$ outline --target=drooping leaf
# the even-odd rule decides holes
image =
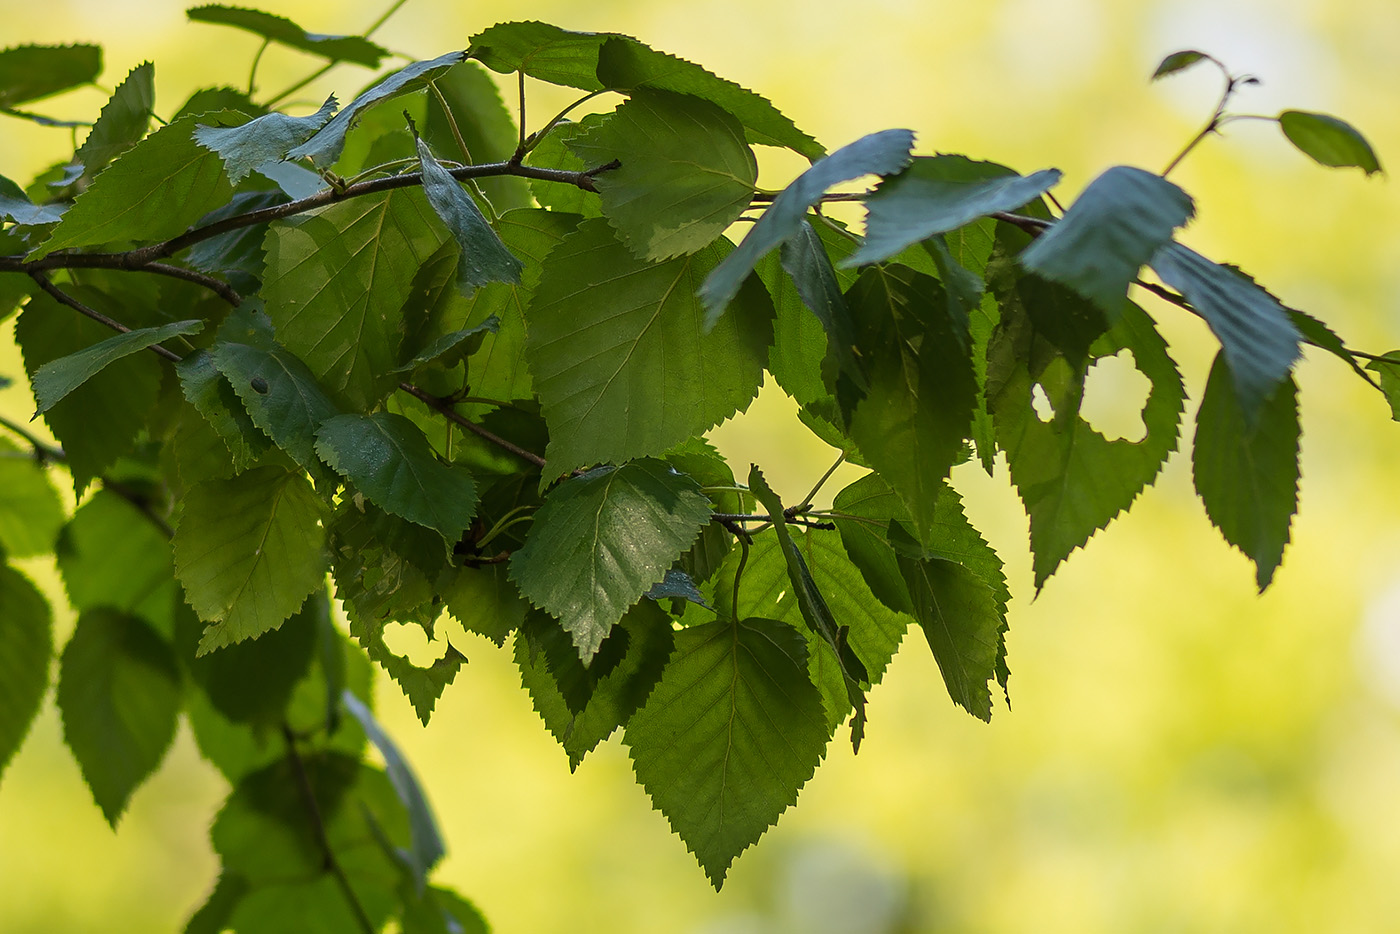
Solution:
[[[366,110],[378,104],[418,89],[464,60],[463,52],[450,52],[434,59],[415,62],[392,74],[362,93],[324,125],[314,136],[288,153],[288,160],[307,159],[318,168],[328,168],[339,159],[344,148],[346,134]]]
[[[615,236],[605,220],[585,220],[550,253],[530,308],[526,356],[550,431],[546,471],[552,476],[579,467],[661,453],[746,407],[757,392],[771,334],[771,304],[758,282],[741,293],[734,313],[706,334],[696,288],[729,247],[723,239],[692,255],[657,264],[639,262]]]
[[[865,726],[865,690],[870,686],[870,676],[862,661],[855,653],[849,644],[849,626],[836,619],[814,579],[802,553],[789,532],[781,501],[766,483],[758,466],[754,465],[750,470],[749,487],[760,504],[767,511],[779,542],[800,612],[809,629],[832,650],[842,676],[848,699],[855,711],[851,727],[852,748],[858,753]]]
[[[869,390],[850,413],[850,435],[867,461],[889,481],[910,509],[920,535],[928,528],[935,514],[937,496],[954,463],[958,460],[971,423],[977,397],[976,375],[969,354],[967,323],[952,318],[941,286],[930,277],[898,265],[865,271],[846,297],[864,332],[861,342],[869,377]]]
[[[856,249],[856,243],[827,224],[807,224],[799,235],[786,242],[777,254],[771,253],[756,264],[755,273],[769,290],[775,308],[774,339],[769,354],[767,369],[786,393],[803,406],[829,398],[833,392],[825,364],[833,332],[850,338],[849,309],[842,294],[839,300],[826,279],[827,270],[834,273],[837,290],[842,293],[856,281],[857,273],[839,262]],[[814,233],[827,257],[824,265],[816,252],[817,246],[807,238],[808,229]],[[805,283],[800,291],[795,283],[799,278]]]
[[[807,676],[807,644],[798,631],[778,621],[750,618],[742,621],[724,620],[682,630],[676,634],[676,648],[646,704],[634,714],[624,733],[638,780],[697,859],[716,889],[721,886],[732,862],[791,806],[823,755],[828,735],[820,694]]]
[[[661,581],[676,559],[691,546],[711,513],[711,506],[694,481],[659,461],[647,459],[615,468],[601,468],[559,484],[537,512],[525,545],[510,557],[511,576],[527,599],[560,619],[585,663],[591,659],[615,622],[655,584]]]
[[[825,244],[810,223],[804,219],[798,232],[782,244],[779,253],[780,265],[805,305],[819,321],[826,336],[825,346],[832,351],[840,374],[852,381],[861,392],[869,388],[866,376],[854,359],[855,329],[848,306]]]
[[[1039,275],[1068,286],[1094,302],[1113,323],[1126,300],[1127,290],[1139,271],[1171,238],[1175,229],[1185,224],[1194,214],[1194,203],[1188,194],[1159,175],[1129,166],[1115,166],[1102,173],[1086,188],[1062,218],[1041,234],[1020,256],[1021,265]]]
[[[1212,367],[1196,418],[1197,427],[1192,454],[1194,482],[1211,520],[1227,540],[1255,562],[1257,583],[1261,592],[1269,585],[1282,558],[1297,505],[1299,427],[1296,386],[1290,376],[1278,386],[1252,419],[1247,418],[1233,390],[1229,365],[1222,352]]]
[[[172,650],[144,621],[111,609],[101,608],[83,612],[62,656],[57,696],[66,743],[73,752],[85,779],[108,823],[115,827],[133,791],[151,775],[162,760],[173,738],[180,704],[180,675]]]
[[[329,474],[314,450],[315,433],[323,422],[340,413],[304,362],[273,340],[266,316],[239,310],[227,318],[219,332],[220,340],[213,346],[213,362],[231,387],[239,404],[253,424],[318,481]],[[230,417],[241,423],[234,407],[229,404]]]
[[[1354,355],[1340,336],[1322,321],[1306,313],[1293,308],[1285,307],[1290,319],[1298,330],[1303,341],[1310,345],[1326,350],[1345,363],[1356,373],[1364,379],[1370,379],[1358,357]]]
[[[349,480],[360,493],[387,512],[438,531],[448,543],[458,540],[476,512],[477,492],[470,473],[461,467],[442,463],[423,434],[410,420],[392,413],[380,412],[369,415],[346,414],[327,419],[317,431],[316,452],[332,467]]]
[[[258,10],[211,3],[185,11],[191,21],[230,26],[250,32],[265,39],[325,58],[332,62],[346,61],[372,68],[379,66],[382,59],[391,54],[385,49],[362,36],[329,35],[310,33],[289,19]]]
[[[398,361],[403,332],[402,307],[409,296],[415,270],[443,243],[444,233],[420,191],[399,189],[346,201],[272,225],[266,244],[268,266],[263,295],[279,341],[304,362],[321,383],[355,409],[364,409],[381,398],[398,380],[391,371]]]
[[[91,178],[144,137],[149,126],[154,103],[154,64],[147,62],[134,68],[116,89],[94,124],[85,141],[75,154],[74,161],[82,164],[85,176]]]
[[[298,683],[308,676],[316,658],[319,615],[330,611],[323,588],[307,599],[301,608],[278,628],[246,641],[226,646],[215,652],[197,656],[202,627],[197,616],[187,611],[179,613],[176,621],[175,646],[192,679],[219,714],[233,722],[264,729],[276,727],[284,721]]]
[[[897,172],[909,162],[914,137],[912,131],[893,129],[870,134],[820,159],[781,192],[735,250],[707,277],[700,291],[707,312],[706,323],[712,327],[737,294],[743,282],[764,254],[798,233],[807,211],[834,185],[870,174],[887,175]]]
[[[227,480],[212,480],[199,484],[186,494],[185,506],[174,536],[175,574],[185,588],[186,599],[209,625],[199,645],[200,654],[253,637],[276,627],[300,607],[309,593],[324,579],[326,563],[320,505],[304,477],[273,467],[262,467]]]
[[[580,709],[574,711],[561,689],[558,676],[551,672],[544,651],[531,653],[531,644],[522,633],[517,635],[514,648],[515,661],[521,672],[522,681],[546,727],[568,754],[571,770],[575,770],[588,753],[620,727],[625,727],[635,712],[645,701],[661,676],[674,645],[674,636],[669,617],[653,604],[643,600],[627,612],[614,627],[614,633],[623,632],[627,635],[625,654],[602,676],[589,686],[588,695]]]
[[[1321,165],[1331,167],[1360,167],[1367,176],[1382,170],[1374,151],[1363,135],[1347,122],[1326,114],[1289,110],[1281,113],[1278,118],[1280,127],[1287,138],[1295,147]]]
[[[427,876],[446,852],[433,811],[415,774],[396,744],[380,726],[367,705],[347,690],[342,695],[342,702],[345,708],[359,723],[384,760],[387,774],[394,790],[408,815],[411,832],[410,858],[420,889],[425,885]]]
[[[55,223],[61,219],[67,208],[64,204],[52,204],[36,205],[20,186],[7,178],[0,176],[0,220],[9,220],[20,226],[31,226]],[[17,241],[13,248],[20,252],[25,248]]]
[[[67,212],[49,237],[28,257],[35,260],[61,249],[123,241],[157,241],[179,235],[207,213],[229,201],[233,191],[217,155],[197,144],[192,136],[197,120],[234,123],[244,119],[244,115],[228,111],[214,115],[188,116],[168,124],[140,141],[98,176]]]
[[[1194,50],[1182,50],[1170,54],[1162,59],[1152,76],[1153,81],[1161,78],[1184,70],[1209,57],[1204,53]]]
[[[1152,258],[1151,266],[1164,282],[1185,296],[1219,338],[1246,422],[1251,423],[1285,378],[1299,354],[1299,332],[1279,300],[1238,271],[1215,263],[1181,245],[1170,242]]]
[[[469,193],[435,159],[425,143],[419,138],[417,148],[423,176],[423,189],[429,203],[456,240],[462,252],[456,266],[458,287],[464,294],[492,282],[520,283],[522,264],[506,247],[482,214]]]
[[[280,161],[294,148],[307,141],[331,119],[337,107],[336,99],[332,94],[314,114],[299,118],[273,112],[231,127],[198,124],[193,133],[194,140],[200,145],[218,154],[222,159],[230,181],[236,186],[253,171],[266,163]]]
[[[0,108],[8,108],[42,99],[79,86],[95,82],[102,70],[102,49],[93,45],[44,46],[26,45],[0,50]]]
[[[622,165],[595,176],[605,215],[634,254],[645,260],[662,260],[697,251],[718,238],[749,205],[757,175],[757,163],[743,136],[743,128],[733,116],[705,100],[664,91],[638,89],[613,115],[590,132],[570,138],[567,146],[588,165],[605,165],[617,159]]]
[[[269,439],[254,423],[230,382],[217,368],[213,353],[202,349],[184,358],[176,367],[183,395],[207,422],[226,446],[236,472],[243,472],[269,448]]]
[[[55,537],[64,521],[64,507],[48,477],[43,463],[5,438],[0,438],[0,552],[12,558],[24,558],[48,552],[53,548]]]
[[[1176,445],[1184,392],[1179,374],[1150,318],[1132,303],[1123,307],[1117,324],[1094,343],[1087,356],[1092,360],[1128,349],[1137,368],[1152,384],[1141,414],[1146,433],[1142,441],[1106,440],[1079,415],[1086,370],[1074,368],[1064,357],[1048,353],[1028,317],[1003,304],[1003,319],[988,356],[988,401],[994,417],[998,445],[1005,451],[1012,478],[1029,516],[1035,580],[1038,589],[1065,558],[1124,509],[1155,476]],[[1040,421],[1032,404],[1032,391],[1039,383],[1055,411],[1051,423]]]
[[[849,556],[838,534],[829,530],[801,529],[792,537],[813,580],[839,626],[846,628],[846,640],[866,671],[872,685],[879,682],[904,635],[909,619],[877,601]],[[820,691],[827,718],[828,734],[832,734],[853,709],[840,663],[833,648],[806,624],[795,594],[783,548],[776,534],[755,535],[739,583],[737,614],[740,618],[759,616],[779,620],[808,633],[808,674]],[[734,577],[738,555],[733,553],[715,577],[714,599],[716,607],[726,611],[734,607]]]
[[[53,647],[52,616],[48,602],[40,591],[24,576],[6,564],[0,561],[0,604],[5,610],[0,616],[0,776],[20,746],[47,690]]]
[[[1378,374],[1380,386],[1390,406],[1393,420],[1400,421],[1400,351],[1392,351],[1384,355],[1386,359],[1369,361],[1366,368]]]
[[[157,527],[146,514],[125,499],[107,490],[99,491],[81,505],[60,533],[54,552],[70,604],[80,612],[105,607],[139,616],[161,633],[169,635],[175,593],[170,544],[165,531]]]
[[[841,263],[847,267],[888,260],[912,244],[964,226],[988,214],[1013,211],[1034,200],[1058,183],[1062,174],[1056,169],[1045,169],[1023,177],[997,163],[974,161],[961,156],[946,155],[931,157],[915,157],[904,171],[886,178],[865,202],[867,212],[865,240],[858,250]]]
[[[80,494],[88,484],[134,447],[138,433],[143,429],[160,387],[160,365],[153,355],[145,354],[120,360],[103,370],[43,415],[45,421],[63,447],[76,492]],[[109,337],[112,331],[60,304],[46,293],[33,295],[16,322],[15,334],[24,356],[26,370],[32,374],[44,364],[79,351]],[[123,296],[106,297],[94,290],[71,287],[65,291],[102,311],[120,311],[105,302],[120,301]]]
[[[46,363],[39,367],[32,376],[32,386],[38,406],[36,415],[46,412],[76,389],[115,361],[140,352],[178,335],[192,335],[204,330],[203,320],[194,319],[177,322],[159,327],[132,330],[106,339],[77,352]]]
[[[593,92],[605,88],[627,92],[646,88],[686,94],[712,102],[740,119],[749,142],[790,148],[813,160],[821,156],[824,150],[765,99],[690,62],[650,48],[632,38],[615,34],[572,32],[541,22],[498,23],[472,38],[468,54],[496,72],[518,72],[550,82]]]

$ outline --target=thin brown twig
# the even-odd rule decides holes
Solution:
[[[123,324],[73,298],[53,284],[42,272],[30,271],[30,276],[47,293],[57,301],[102,324],[121,333],[127,333],[132,330]],[[152,344],[147,349],[172,362],[180,362],[183,358],[159,344]]]
[[[423,402],[453,422],[489,442],[541,468],[545,466],[544,458],[496,435],[483,427],[462,416],[453,409],[450,401],[439,398],[410,383],[401,382],[399,388]]]

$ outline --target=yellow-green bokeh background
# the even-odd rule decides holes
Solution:
[[[1302,508],[1282,570],[1269,593],[1256,597],[1251,566],[1217,537],[1192,494],[1186,457],[1174,456],[1161,482],[1063,569],[1033,603],[1024,518],[1004,477],[957,469],[972,515],[1006,559],[1014,593],[1009,644],[1014,706],[985,725],[955,710],[917,633],[872,695],[869,734],[858,758],[841,739],[781,824],[739,860],[717,895],[637,785],[615,738],[573,774],[535,717],[506,656],[478,639],[463,643],[471,659],[424,730],[390,681],[378,686],[380,715],[420,771],[452,850],[438,876],[478,902],[499,932],[1086,932],[1388,932],[1400,922],[1400,489],[1400,433],[1378,396],[1332,359],[1312,353],[1301,367],[1304,436]],[[538,18],[571,28],[628,32],[760,91],[831,148],[890,125],[916,129],[921,151],[962,152],[1029,171],[1053,165],[1066,171],[1062,201],[1111,163],[1160,168],[1210,111],[1219,80],[1205,68],[1153,86],[1145,79],[1162,55],[1180,47],[1202,47],[1266,82],[1240,98],[1241,109],[1269,114],[1288,107],[1334,112],[1362,127],[1387,163],[1400,164],[1400,8],[1391,0],[982,0],[874,0],[863,6],[819,0],[471,4],[413,0],[378,34],[394,50],[436,56],[496,20]],[[117,832],[108,830],[65,749],[51,702],[0,784],[0,933],[176,931],[215,878],[206,829],[226,789],[182,728],[170,759],[134,799]],[[1200,149],[1174,176],[1200,204],[1185,239],[1210,256],[1239,263],[1290,303],[1327,319],[1354,345],[1379,352],[1400,345],[1400,193],[1390,181],[1312,166],[1265,123],[1242,123]],[[158,109],[169,113],[200,83],[242,81],[257,41],[233,31],[186,23],[178,0],[0,0],[0,43],[94,41],[105,45],[108,88],[146,57],[157,61]],[[715,433],[735,463],[761,462],[786,496],[800,496],[829,461],[771,388],[749,414]],[[0,127],[0,173],[22,180],[66,154],[64,134],[6,119]],[[270,1],[262,5],[322,32],[353,32],[375,19],[380,3]],[[1212,350],[1201,323],[1152,304],[1196,399]],[[1105,425],[1127,421],[1140,388],[1110,372],[1090,383],[1089,402]],[[265,58],[259,83],[270,90],[293,82],[315,63],[275,51]],[[92,89],[36,106],[57,116],[91,116],[105,98]],[[357,91],[367,76],[347,67],[305,92],[306,101]],[[0,394],[0,410],[26,418],[33,405],[19,386]],[[0,373],[18,375],[7,326],[0,342]],[[53,588],[52,570],[32,561],[25,569]],[[773,159],[771,185],[796,166]]]

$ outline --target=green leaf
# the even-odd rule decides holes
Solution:
[[[525,261],[520,284],[494,282],[465,297],[455,289],[442,288],[428,311],[429,321],[428,333],[444,334],[476,328],[495,318],[499,323],[495,332],[483,335],[479,348],[472,352],[467,364],[469,381],[473,393],[482,397],[507,401],[532,398],[531,377],[524,360],[526,338],[525,311],[539,282],[544,259],[558,242],[577,225],[577,216],[533,209],[510,210],[499,219],[496,230],[512,253]]]
[[[674,636],[669,617],[652,603],[644,601],[631,608],[615,625],[614,634],[625,633],[626,652],[609,671],[589,687],[587,698],[578,711],[572,709],[559,684],[559,677],[550,671],[544,651],[533,652],[523,631],[517,634],[514,649],[515,661],[521,672],[522,682],[543,722],[568,755],[571,771],[576,770],[584,757],[618,728],[626,726],[637,709],[644,703],[662,674],[674,646]]]
[[[390,55],[387,50],[362,36],[327,35],[310,33],[289,19],[257,10],[224,5],[212,4],[189,9],[185,12],[191,21],[231,26],[296,49],[326,58],[331,62],[346,61],[372,68],[379,66],[382,59]]]
[[[509,251],[484,217],[471,196],[451,174],[434,159],[426,144],[420,138],[416,144],[422,171],[424,192],[430,205],[456,240],[461,250],[457,266],[457,288],[465,294],[491,282],[520,283],[522,264]]]
[[[371,659],[384,669],[399,686],[413,707],[422,724],[427,727],[437,701],[468,659],[449,644],[443,656],[426,667],[420,667],[407,658],[393,653],[384,642],[382,636],[384,619],[371,618],[348,602],[347,610],[351,620],[351,632],[365,648]],[[435,606],[428,611],[432,616],[436,615]],[[427,598],[433,599],[429,591]]]
[[[1151,318],[1132,303],[1125,305],[1118,321],[1089,351],[1090,360],[1128,349],[1137,368],[1152,384],[1141,415],[1147,433],[1141,441],[1106,440],[1079,415],[1086,371],[1047,351],[1029,318],[1004,304],[1003,321],[989,351],[988,397],[995,423],[998,444],[1006,453],[1010,472],[1030,519],[1030,533],[1036,588],[1040,588],[1060,563],[1129,505],[1156,476],[1167,456],[1175,449],[1184,396],[1182,381]],[[1037,418],[1031,396],[1038,382],[1055,411],[1049,424]]]
[[[822,156],[824,149],[796,127],[764,98],[695,64],[652,49],[634,39],[616,34],[572,32],[541,22],[514,22],[494,25],[473,38],[467,54],[498,73],[518,72],[556,84],[592,91],[609,88],[626,92],[646,88],[686,94],[712,102],[740,119],[751,143],[791,148],[812,160]]]
[[[167,535],[134,505],[111,491],[99,490],[80,507],[60,533],[54,552],[70,604],[80,612],[106,607],[140,616],[165,635],[170,631],[174,591],[171,549]]]
[[[5,608],[0,617],[0,775],[19,748],[39,708],[48,685],[50,664],[53,653],[52,615],[48,602],[40,591],[22,574],[0,560],[0,605]]]
[[[1209,57],[1204,53],[1194,50],[1182,50],[1170,54],[1162,59],[1152,76],[1153,81],[1161,78],[1184,70]]]
[[[251,725],[255,728],[274,728],[282,723],[296,687],[309,673],[316,656],[319,615],[329,611],[323,588],[314,593],[293,616],[276,629],[260,636],[201,656],[196,654],[202,628],[194,613],[181,612],[176,620],[176,645],[191,676],[220,715],[235,723]]]
[[[268,438],[254,423],[230,382],[217,368],[213,352],[201,350],[185,357],[176,367],[184,397],[208,423],[227,448],[236,472],[243,472],[270,448]],[[271,391],[271,381],[266,380]]]
[[[309,159],[317,168],[329,168],[339,159],[344,148],[346,133],[354,126],[365,111],[378,104],[422,88],[453,66],[464,60],[464,53],[453,51],[431,60],[417,61],[390,75],[362,93],[336,115],[310,139],[288,153],[288,160]]]
[[[411,831],[411,846],[409,852],[419,887],[425,885],[427,876],[446,852],[433,811],[415,774],[398,747],[380,726],[367,705],[349,691],[344,691],[341,698],[344,707],[359,723],[384,760],[387,775],[409,819]]]
[[[398,364],[403,331],[402,309],[411,292],[415,271],[443,243],[443,231],[419,191],[401,189],[352,199],[272,225],[266,243],[268,263],[263,295],[281,344],[304,361],[314,375],[349,407],[363,410],[382,398],[397,381],[391,369]]]
[[[8,108],[42,99],[70,89],[95,82],[102,69],[102,49],[92,45],[46,46],[26,45],[0,50],[0,108]]]
[[[139,142],[99,175],[77,199],[48,238],[28,258],[34,260],[61,249],[130,240],[153,242],[176,236],[231,198],[233,191],[218,156],[196,144],[192,136],[197,118],[209,123],[211,114],[200,117],[188,116],[168,124]],[[242,114],[223,112],[211,118],[233,122],[244,118]]]
[[[846,631],[846,641],[867,672],[871,684],[879,683],[904,635],[909,619],[877,601],[835,532],[808,528],[800,530],[794,540],[819,592],[823,594],[834,620]],[[830,645],[807,626],[795,594],[783,548],[776,534],[755,535],[739,583],[738,618],[757,616],[779,620],[808,633],[808,674],[821,692],[830,736],[853,709],[839,659]],[[714,602],[726,612],[734,606],[734,586],[738,555],[733,552],[715,579]]]
[[[85,141],[75,154],[74,161],[82,164],[84,175],[91,179],[112,161],[136,144],[146,135],[154,105],[154,64],[147,62],[134,68],[116,89],[94,124]]]
[[[854,751],[858,753],[865,726],[865,690],[870,684],[870,676],[862,661],[854,652],[849,643],[849,626],[836,620],[809,569],[801,551],[791,537],[780,500],[767,484],[757,466],[752,465],[748,484],[758,502],[768,513],[780,545],[800,612],[807,625],[833,652],[843,679],[848,699],[855,711],[851,729],[851,738]]]
[[[1324,323],[1311,315],[1293,308],[1285,307],[1290,319],[1298,330],[1303,341],[1311,345],[1327,351],[1349,365],[1356,374],[1364,379],[1371,380],[1359,360],[1350,350],[1340,336]]]
[[[1298,456],[1300,431],[1297,404],[1297,388],[1291,377],[1284,380],[1260,408],[1253,420],[1247,418],[1232,387],[1228,362],[1222,352],[1213,365],[1197,415],[1192,461],[1195,485],[1210,518],[1228,542],[1238,548],[1255,563],[1257,583],[1261,592],[1269,586],[1289,538],[1290,521],[1297,508],[1299,471]]]
[[[481,567],[462,567],[457,569],[449,580],[439,582],[439,590],[449,613],[468,631],[484,636],[500,647],[504,645],[506,638],[523,622],[528,605],[507,577],[508,570],[500,565],[486,565]]]
[[[0,552],[12,558],[25,558],[49,552],[64,521],[65,511],[43,465],[32,453],[22,450],[7,439],[0,437]]]
[[[865,271],[846,297],[865,332],[861,346],[869,376],[869,390],[851,412],[849,433],[868,462],[889,481],[910,509],[921,536],[933,520],[942,483],[961,454],[963,442],[970,429],[977,398],[976,376],[968,351],[969,337],[966,322],[955,320],[947,312],[948,303],[940,285],[930,277],[901,266]]]
[[[475,905],[452,890],[431,885],[420,895],[415,892],[403,894],[404,911],[400,919],[403,934],[489,934],[490,927]]]
[[[602,468],[563,482],[546,498],[535,518],[525,545],[511,556],[511,576],[527,599],[559,618],[572,637],[581,659],[589,661],[618,619],[665,575],[677,558],[689,548],[710,516],[711,506],[694,481],[663,463],[649,459],[614,468]]]
[[[660,261],[699,250],[719,237],[748,207],[757,177],[757,164],[752,151],[744,140],[742,127],[734,117],[708,101],[663,91],[638,90],[608,118],[590,132],[569,138],[567,146],[587,164],[599,166],[618,160],[622,165],[595,176],[604,214],[636,257]]]
[[[95,800],[114,829],[133,791],[155,771],[173,741],[180,702],[180,675],[172,650],[144,621],[111,609],[101,608],[83,612],[62,656],[57,697],[66,742],[76,758]]]
[[[775,307],[774,338],[769,353],[768,370],[784,391],[803,406],[831,397],[833,390],[827,383],[828,372],[824,364],[829,348],[829,335],[837,333],[853,341],[848,332],[852,326],[844,296],[837,294],[853,285],[858,275],[839,262],[856,249],[856,243],[824,223],[811,224],[804,221],[805,227],[780,250],[761,259],[754,271],[768,289]],[[817,245],[808,239],[808,231],[815,234],[827,256],[825,263],[817,253]],[[833,271],[838,292],[833,292],[825,275]],[[800,292],[796,284],[799,279],[804,283]]]
[[[245,879],[222,872],[214,889],[203,904],[190,918],[183,930],[183,934],[221,934],[228,929],[228,922],[239,902],[248,893],[249,887]]]
[[[282,449],[300,466],[319,481],[328,474],[315,452],[315,433],[323,422],[340,412],[326,395],[304,362],[272,340],[266,316],[256,312],[246,315],[240,310],[229,316],[220,328],[220,340],[213,346],[213,362],[237,396],[236,404],[225,402],[240,433],[244,427],[236,414],[241,408],[253,424]],[[258,447],[250,443],[250,455]]]
[[[193,133],[194,140],[200,145],[218,154],[222,159],[230,181],[237,185],[254,170],[267,163],[280,161],[294,148],[307,141],[331,120],[338,104],[332,94],[318,111],[305,117],[296,118],[280,113],[269,113],[232,127],[197,125]]]
[[[757,281],[740,295],[736,313],[707,333],[695,289],[725,253],[729,243],[722,240],[692,255],[649,266],[632,256],[604,220],[586,220],[550,253],[529,311],[526,357],[550,432],[546,471],[551,477],[577,467],[661,453],[680,442],[700,434],[747,405],[756,395],[771,335],[771,304]]]
[[[160,363],[150,354],[121,359],[97,375],[43,415],[45,421],[63,447],[76,492],[80,494],[88,484],[134,447],[138,433],[145,428],[147,416],[156,400],[161,376]],[[16,322],[15,335],[24,355],[26,370],[31,374],[50,361],[56,360],[106,339],[112,333],[108,329],[60,304],[46,293],[33,295]],[[120,311],[107,304],[126,296],[105,296],[95,290],[70,287],[68,293],[102,311]]]
[[[106,339],[77,352],[46,363],[39,367],[32,376],[32,386],[38,406],[36,415],[46,412],[76,389],[115,361],[140,352],[178,335],[192,335],[204,330],[204,321],[195,319],[177,322],[159,327],[132,330]]]
[[[410,373],[432,364],[455,365],[478,350],[486,337],[499,331],[499,320],[493,315],[482,322],[469,328],[453,331],[436,339],[407,363],[394,369],[400,373]]]
[[[1285,378],[1299,355],[1299,332],[1279,300],[1237,270],[1214,263],[1177,243],[1169,243],[1152,258],[1151,265],[1162,281],[1182,294],[1219,338],[1246,422],[1251,424]]]
[[[1326,114],[1290,110],[1280,113],[1278,120],[1283,133],[1294,146],[1321,165],[1331,167],[1360,167],[1367,176],[1382,170],[1374,151],[1363,135],[1347,122]]]
[[[1366,364],[1366,369],[1377,372],[1381,389],[1390,406],[1393,420],[1400,421],[1400,351],[1391,351],[1383,356],[1390,359],[1374,360]]]
[[[961,227],[992,213],[1013,211],[1038,198],[1061,180],[1059,169],[1045,169],[1024,177],[997,163],[975,161],[954,154],[931,157],[916,157],[901,173],[883,179],[876,191],[866,200],[866,237],[859,250],[842,261],[842,266],[854,266],[887,260],[914,243]]]
[[[1136,279],[1138,270],[1171,241],[1174,230],[1194,216],[1194,203],[1188,194],[1159,175],[1128,166],[1115,166],[1102,173],[1088,186],[1061,219],[1044,231],[1020,256],[1021,265],[1039,275],[1068,286],[1094,302],[1113,322],[1126,300],[1127,287]]]
[[[868,135],[820,159],[779,194],[738,246],[706,279],[700,291],[707,312],[706,323],[712,327],[736,295],[745,279],[765,254],[799,232],[806,213],[834,185],[870,174],[887,175],[897,172],[909,162],[913,139],[912,131],[892,129]]]
[[[189,115],[195,115],[224,110],[238,111],[254,118],[267,113],[267,108],[254,102],[242,91],[226,86],[205,88],[195,91],[174,115],[176,119]]]
[[[264,466],[227,480],[209,480],[189,490],[174,538],[175,574],[185,588],[186,598],[204,621],[210,623],[199,645],[200,654],[244,640],[275,628],[300,607],[309,593],[323,580],[326,568],[320,504],[303,476]]]
[[[229,925],[239,931],[332,934],[363,929],[348,908],[346,896],[327,868],[322,842],[330,850],[375,931],[380,929],[397,906],[400,869],[378,842],[384,837],[392,847],[408,846],[411,833],[408,819],[387,776],[344,755],[329,753],[302,754],[298,762],[288,757],[239,781],[211,827],[210,838],[225,871],[246,877],[253,889],[240,903]],[[310,797],[320,818],[319,827],[307,818]]]
[[[777,621],[752,618],[741,621],[726,620],[681,630],[676,635],[676,650],[646,704],[632,716],[625,733],[637,778],[718,889],[735,857],[760,837],[795,800],[823,755],[828,735],[820,694],[807,677],[807,643],[795,629]]]
[[[407,418],[381,411],[371,415],[346,414],[327,419],[317,431],[316,451],[329,465],[349,480],[362,495],[389,513],[438,531],[448,543],[457,542],[475,514],[478,496],[470,472],[460,467],[442,463],[423,433]]]
[[[0,220],[8,219],[19,226],[33,226],[54,223],[60,220],[67,207],[63,204],[35,205],[22,188],[8,178],[0,176]],[[10,248],[23,252],[23,247],[20,241],[11,240],[14,246]]]
[[[565,120],[558,124],[530,150],[525,159],[525,164],[533,167],[554,168],[572,171],[581,171],[598,167],[585,164],[568,146],[569,140],[588,133],[609,119],[610,114],[596,113],[583,116],[576,122]],[[553,211],[573,213],[586,217],[602,217],[601,202],[597,194],[577,187],[540,179],[530,181],[531,193],[539,206]]]

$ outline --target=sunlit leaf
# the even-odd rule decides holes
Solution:
[[[94,82],[102,71],[102,49],[93,45],[44,46],[25,45],[0,50],[0,108],[9,108],[45,98],[69,89]]]
[[[189,9],[185,14],[193,21],[235,27],[275,42],[334,61],[347,61],[370,67],[378,67],[382,59],[391,53],[368,39],[358,36],[341,36],[310,33],[289,19],[258,10],[218,4],[212,4]]]
[[[253,171],[266,163],[282,160],[290,150],[307,141],[331,119],[337,107],[335,98],[331,95],[318,111],[305,117],[296,118],[280,113],[269,113],[236,126],[197,125],[192,136],[198,144],[218,154],[222,158],[230,181],[236,185]]]
[[[36,414],[43,414],[109,365],[125,357],[138,353],[177,335],[192,335],[204,330],[204,321],[196,319],[177,322],[156,328],[143,328],[116,335],[77,352],[43,364],[32,375],[32,386],[38,406]]]
[[[1363,135],[1347,122],[1326,114],[1289,110],[1280,114],[1278,120],[1283,133],[1294,146],[1321,165],[1332,167],[1360,167],[1367,176],[1382,170],[1374,151]]]

